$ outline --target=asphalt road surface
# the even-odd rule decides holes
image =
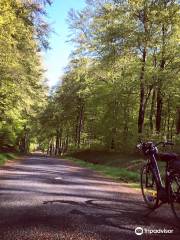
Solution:
[[[168,205],[150,213],[143,202],[140,191],[129,188],[124,184],[118,183],[105,178],[90,170],[82,168],[68,161],[41,156],[30,156],[21,161],[14,163],[10,163],[0,169],[0,240],[104,240],[159,239],[180,239],[180,232]],[[172,230],[173,233],[162,234],[148,233],[144,233],[140,236],[135,234],[135,227],[142,227],[144,231],[161,229]]]

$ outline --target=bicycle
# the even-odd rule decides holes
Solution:
[[[171,205],[172,212],[178,221],[180,221],[180,158],[177,154],[173,153],[158,153],[158,149],[157,146],[161,144],[164,146],[171,145],[175,145],[171,142],[159,142],[157,145],[152,142],[142,142],[136,146],[138,149],[143,152],[147,159],[147,163],[142,167],[141,172],[141,188],[143,197],[145,202],[150,209],[154,210],[161,206],[162,204],[167,203]],[[165,182],[163,185],[162,181],[161,176],[157,162],[159,160],[166,162],[165,173]]]

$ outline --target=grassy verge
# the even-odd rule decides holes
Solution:
[[[0,165],[2,165],[8,160],[12,160],[17,158],[17,154],[13,153],[0,153]]]
[[[146,161],[143,160],[141,156],[135,155],[123,155],[120,153],[107,152],[95,151],[87,150],[89,151],[84,151],[72,153],[64,158],[69,159],[73,161],[79,165],[79,166],[88,168],[96,171],[100,173],[117,181],[128,183],[128,185],[134,188],[139,188],[140,184],[140,171],[142,167],[142,166]],[[165,164],[161,162],[158,163],[162,177],[164,174]]]
[[[108,177],[111,177],[112,179],[129,183],[131,183],[130,185],[134,186],[132,187],[137,187],[139,182],[139,172],[131,171],[125,168],[121,168],[113,166],[109,166],[105,165],[96,164],[84,161],[73,157],[67,156],[66,157],[66,158],[73,161],[79,165],[79,166],[89,168],[103,174],[104,175]]]

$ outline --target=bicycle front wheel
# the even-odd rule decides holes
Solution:
[[[171,179],[169,186],[169,199],[172,210],[177,220],[180,221],[180,174],[174,174]]]
[[[158,207],[158,201],[159,203],[157,185],[155,181],[154,176],[151,170],[149,165],[147,164],[143,166],[141,172],[141,188],[143,197],[145,202],[149,208],[154,209]]]

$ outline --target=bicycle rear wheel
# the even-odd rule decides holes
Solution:
[[[172,177],[172,178],[169,185],[169,199],[172,210],[177,220],[180,221],[180,174],[174,174]]]
[[[149,208],[154,209],[158,207],[158,203],[159,203],[157,186],[152,172],[149,165],[147,164],[143,166],[141,172],[141,188],[143,197],[145,202]]]

